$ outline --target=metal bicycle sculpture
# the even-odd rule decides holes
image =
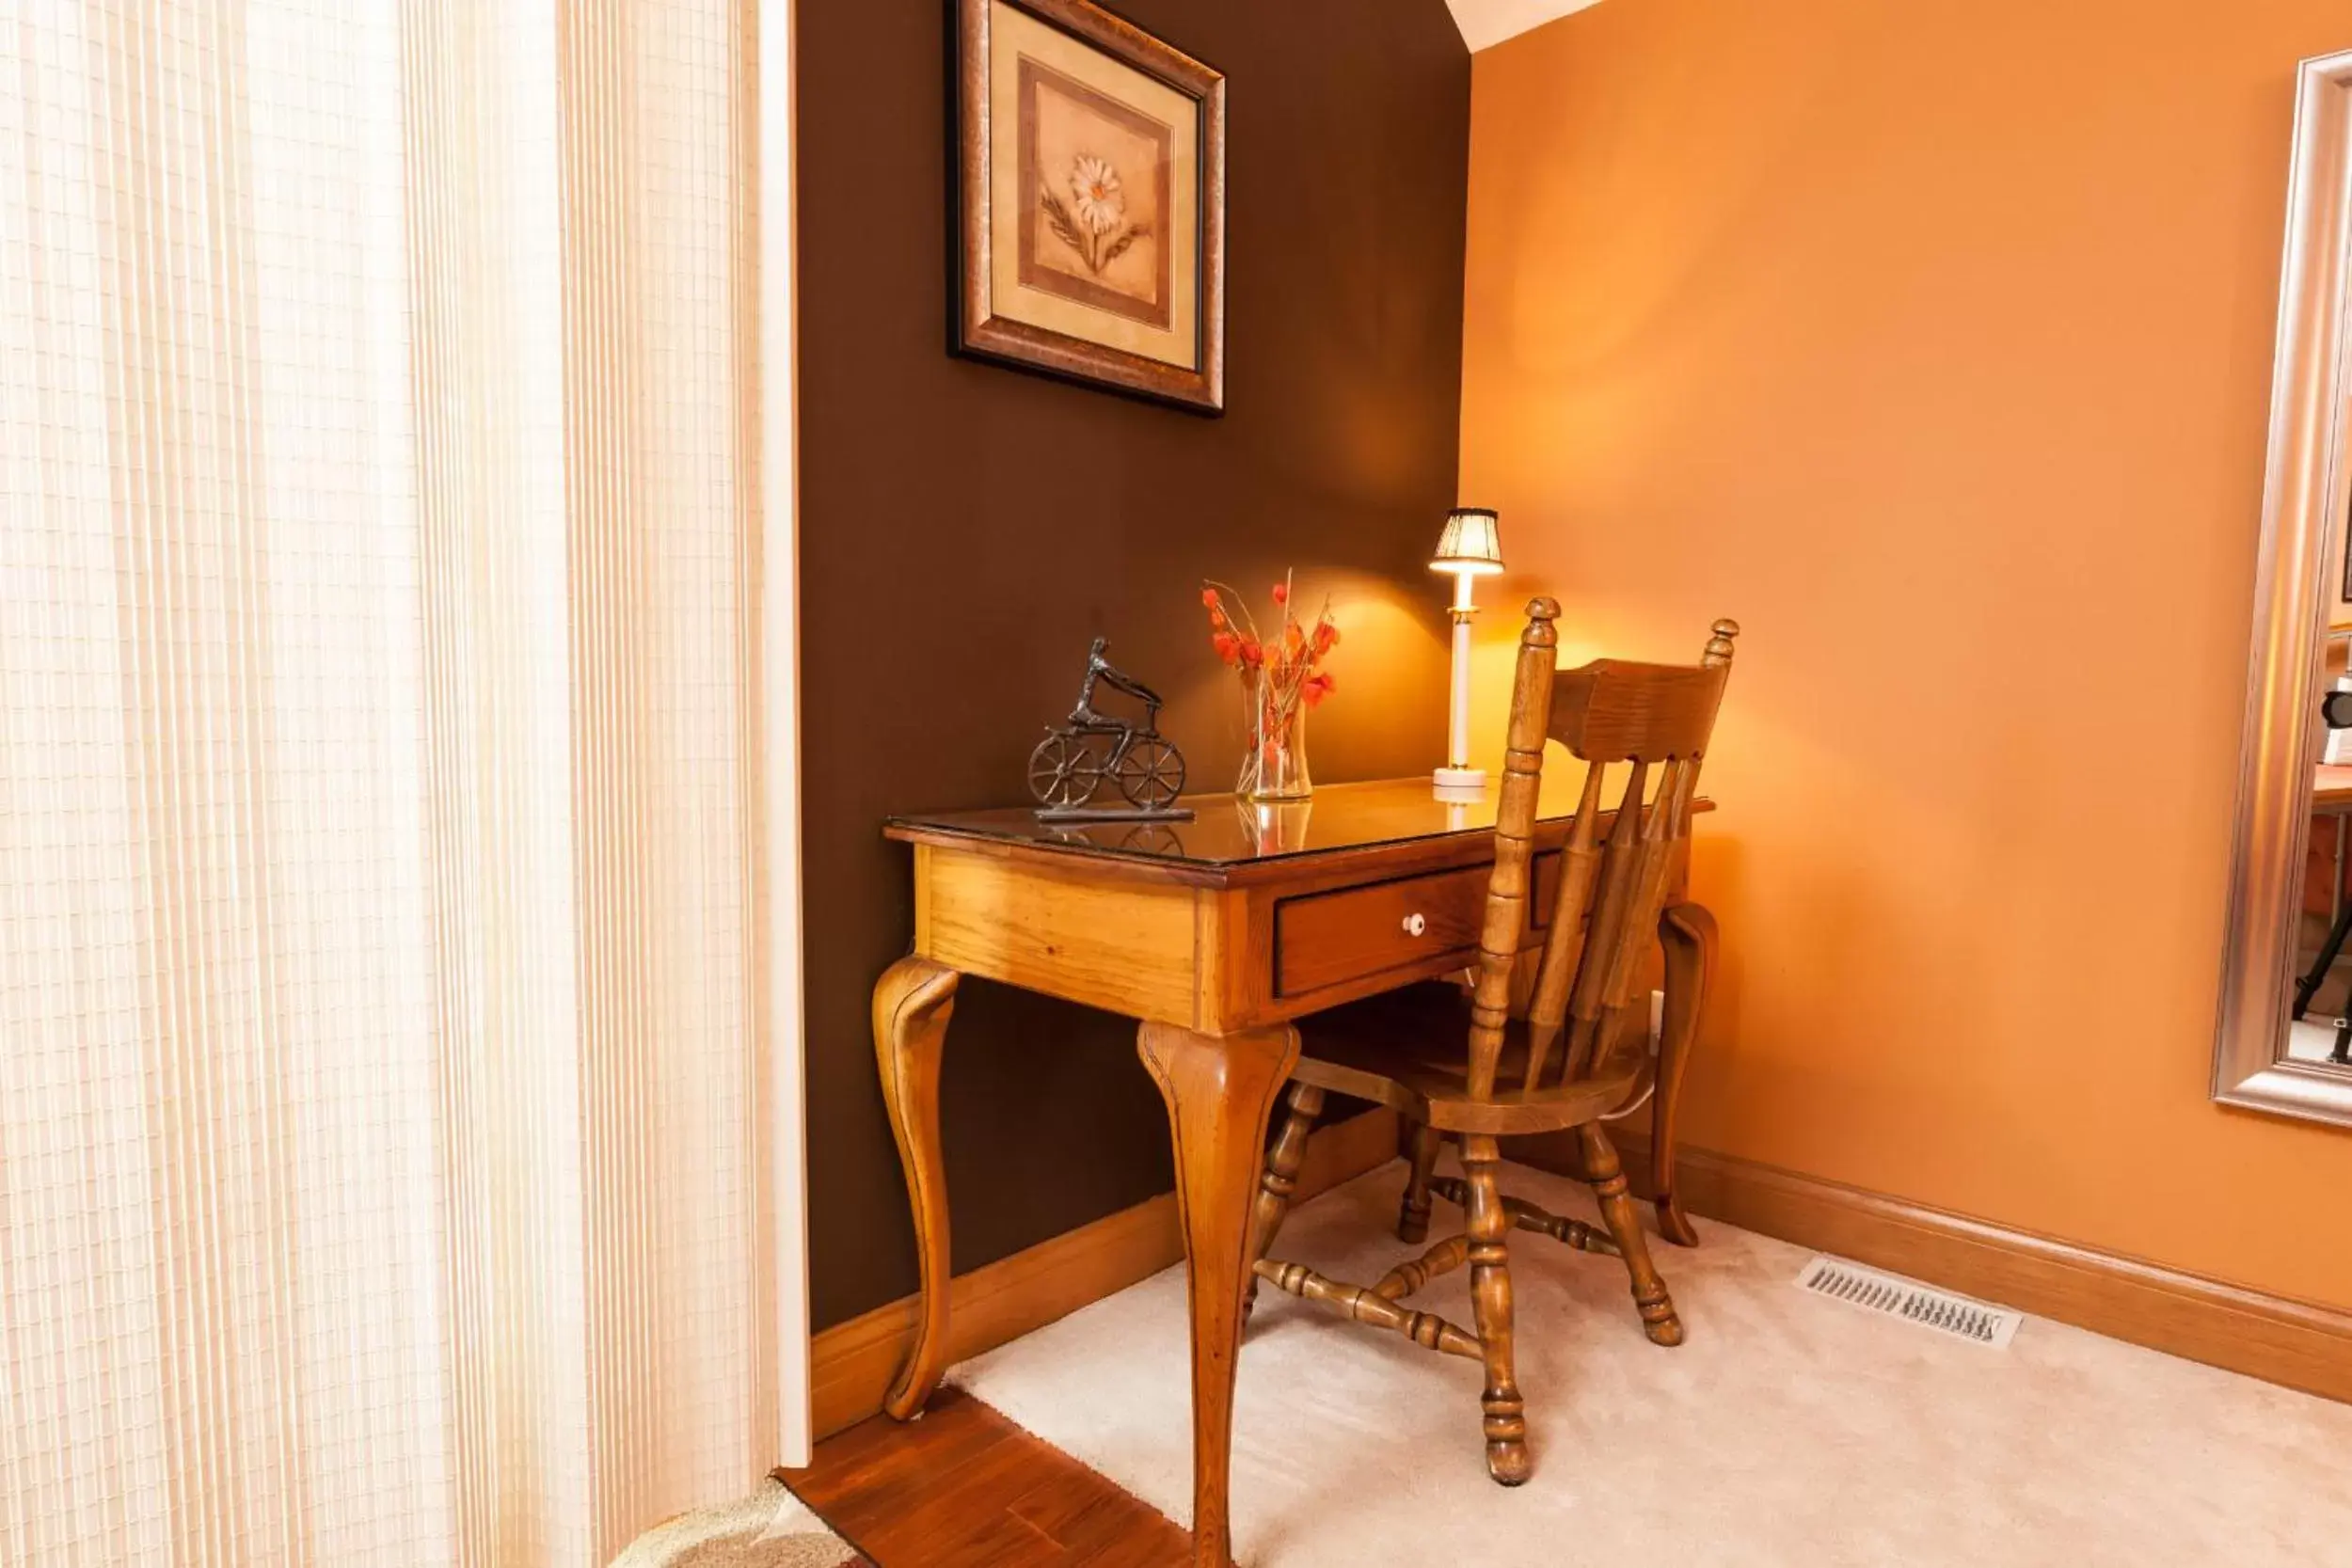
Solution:
[[[1177,748],[1157,732],[1157,716],[1163,701],[1154,690],[1116,669],[1105,659],[1106,639],[1094,639],[1078,701],[1066,724],[1051,730],[1030,755],[1029,781],[1039,820],[1054,822],[1189,820],[1194,813],[1175,805],[1185,780],[1184,761]],[[1093,705],[1097,686],[1107,686],[1144,704],[1146,716],[1142,725],[1098,712]],[[1089,803],[1106,778],[1114,782],[1127,805],[1097,807]]]

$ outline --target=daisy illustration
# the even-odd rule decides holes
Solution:
[[[1068,181],[1078,218],[1096,235],[1107,234],[1120,226],[1125,215],[1125,201],[1120,178],[1115,166],[1105,159],[1083,153],[1074,160]]]
[[[1039,193],[1044,217],[1054,235],[1097,276],[1152,231],[1147,224],[1127,222],[1127,196],[1120,172],[1110,160],[1088,151],[1073,156],[1065,180],[1071,198],[1066,204],[1049,184]]]

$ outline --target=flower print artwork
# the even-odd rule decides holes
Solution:
[[[1017,227],[1019,284],[1036,293],[1154,330],[1175,330],[1173,253],[1166,243],[1178,225],[1173,182],[1179,155],[1176,127],[1089,84],[1025,59],[1019,105],[1022,218]],[[1080,320],[1064,311],[1053,318],[1071,325]]]
[[[1068,202],[1048,183],[1041,191],[1040,201],[1054,235],[1082,261],[1090,274],[1098,276],[1137,243],[1153,233],[1148,222],[1130,222],[1122,181],[1113,162],[1090,153],[1082,153],[1073,160],[1067,175]]]
[[[961,265],[952,301],[951,351],[1211,413],[1221,411],[1224,398],[1225,84],[1221,74],[1087,0],[948,0],[953,16],[954,242]]]
[[[1108,161],[1083,153],[1073,162],[1068,181],[1080,219],[1092,233],[1106,233],[1119,227],[1125,215],[1125,200],[1118,171]]]

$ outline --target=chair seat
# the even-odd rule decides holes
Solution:
[[[1637,1065],[1565,1085],[1550,1083],[1532,1092],[1519,1088],[1530,1044],[1528,1026],[1516,1019],[1508,1026],[1497,1073],[1498,1092],[1486,1101],[1470,1096],[1465,1045],[1470,1025],[1470,998],[1449,984],[1427,982],[1298,1019],[1303,1053],[1293,1078],[1330,1091],[1391,1106],[1406,1117],[1442,1132],[1511,1135],[1560,1131],[1594,1122],[1630,1107],[1648,1090],[1652,1069],[1645,1052]],[[1547,1075],[1558,1070],[1556,1053]]]

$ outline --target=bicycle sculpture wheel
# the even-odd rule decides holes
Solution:
[[[1136,806],[1147,809],[1162,809],[1172,805],[1182,792],[1185,775],[1184,759],[1174,746],[1156,734],[1138,736],[1112,772],[1123,796]]]
[[[1027,776],[1040,820],[1060,822],[1185,820],[1194,814],[1176,805],[1185,779],[1184,762],[1179,750],[1157,732],[1156,721],[1162,699],[1152,689],[1116,670],[1105,658],[1106,641],[1098,637],[1093,643],[1078,702],[1065,725],[1051,729],[1031,753]],[[1105,685],[1140,702],[1146,709],[1142,723],[1097,712],[1093,705],[1096,690]],[[1126,804],[1099,806],[1092,803],[1105,777],[1114,781]]]
[[[1104,772],[1103,759],[1092,744],[1092,736],[1054,730],[1033,751],[1029,765],[1029,782],[1033,798],[1048,809],[1069,809],[1083,806],[1099,787]]]

